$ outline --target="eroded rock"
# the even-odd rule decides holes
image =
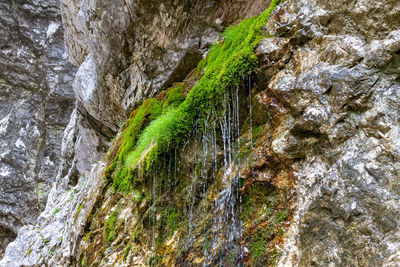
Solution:
[[[0,138],[0,225],[3,233],[9,233],[0,236],[0,256],[2,256],[4,245],[15,235],[20,227],[27,224],[34,224],[37,217],[44,208],[51,185],[54,181],[61,158],[59,153],[63,131],[68,123],[73,103],[72,83],[75,69],[68,61],[68,57],[64,50],[62,23],[57,1],[3,1],[0,5]]]

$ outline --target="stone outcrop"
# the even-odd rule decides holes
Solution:
[[[232,0],[228,1],[155,1],[151,2],[130,0],[102,1],[63,0],[61,6],[64,22],[66,42],[71,61],[80,66],[74,88],[77,97],[93,117],[114,131],[118,129],[119,125],[140,101],[152,96],[176,82],[182,81],[197,64],[212,43],[218,39],[219,33],[223,27],[237,22],[245,18],[258,14],[268,7],[268,2],[259,0],[245,1]]]
[[[265,71],[271,78],[267,86],[285,107],[285,114],[270,146],[276,156],[291,165],[297,178],[297,206],[281,265],[315,266],[398,266],[399,239],[400,203],[396,195],[399,189],[399,115],[400,71],[399,58],[400,44],[400,21],[395,18],[400,15],[400,4],[395,1],[359,1],[352,3],[345,1],[290,1],[277,10],[276,21],[272,20],[265,27],[280,38],[264,39],[259,49]]]
[[[17,202],[14,194],[4,195],[5,200],[18,203],[19,211],[6,206],[4,210],[17,215],[0,216],[0,246],[8,244],[19,228],[18,237],[8,247],[0,266],[85,266],[202,265],[309,266],[398,266],[400,258],[400,187],[400,19],[400,3],[396,0],[311,0],[285,1],[278,6],[263,29],[271,37],[261,40],[255,52],[260,68],[242,80],[231,93],[233,101],[227,104],[213,129],[202,134],[196,129],[182,146],[174,149],[147,176],[139,174],[133,192],[117,192],[111,185],[115,175],[109,170],[130,121],[120,124],[145,98],[154,97],[162,103],[167,97],[163,90],[180,81],[185,95],[201,78],[201,73],[193,71],[215,41],[224,42],[219,33],[228,25],[260,13],[270,4],[263,1],[147,1],[61,0],[61,10],[65,29],[64,36],[70,61],[78,67],[73,85],[76,101],[73,113],[70,89],[72,68],[62,56],[61,30],[49,22],[48,11],[58,19],[56,3],[24,5],[0,4],[1,26],[8,30],[20,27],[18,34],[1,35],[10,44],[1,47],[0,58],[2,96],[0,134],[5,136],[0,143],[10,153],[1,155],[0,174],[12,181],[12,189],[3,182],[0,189],[21,190],[25,195]],[[54,181],[45,209],[35,223],[35,218],[44,200],[38,200],[36,186],[47,186]],[[45,38],[37,31],[23,26],[24,13],[27,18],[37,18]],[[21,220],[21,215],[30,204],[38,206],[29,219]],[[19,39],[35,44],[18,51]],[[53,163],[46,163],[46,150],[54,154]],[[21,187],[12,176],[29,180]],[[20,131],[21,122],[28,123],[31,130]],[[233,122],[233,127],[221,124],[223,120]],[[35,176],[46,177],[45,182],[35,180]],[[26,65],[40,70],[27,72]],[[54,121],[60,122],[54,135]],[[54,46],[59,54],[52,59]],[[64,82],[54,83],[56,75]],[[38,115],[25,117],[32,110]],[[23,13],[16,17],[11,9]]]
[[[49,190],[54,181],[61,158],[60,154],[61,142],[64,130],[68,123],[74,101],[72,87],[73,75],[76,70],[68,61],[68,56],[65,52],[63,38],[63,29],[57,1],[1,1],[0,6],[0,184],[0,257],[5,245],[15,237],[20,227],[27,224],[34,224],[37,217],[44,208]]]
[[[20,238],[9,247],[10,254],[5,257],[1,264],[22,264],[33,265],[42,262],[55,262],[52,252],[44,256],[43,251],[53,251],[42,247],[51,244],[51,248],[59,244],[58,235],[61,225],[66,228],[66,219],[70,213],[60,213],[57,217],[53,216],[54,211],[61,209],[58,197],[81,184],[80,179],[88,179],[85,173],[100,156],[99,152],[104,151],[107,145],[107,141],[139,100],[154,95],[166,86],[183,79],[198,63],[211,44],[219,38],[219,33],[223,27],[259,13],[267,7],[268,3],[254,0],[245,2],[237,1],[222,2],[217,1],[179,2],[173,1],[150,4],[146,1],[117,1],[112,3],[101,1],[65,1],[44,3],[40,2],[17,6],[35,13],[35,17],[28,12],[27,18],[36,17],[43,18],[36,23],[41,26],[45,25],[49,27],[48,35],[52,35],[55,28],[59,42],[62,32],[59,19],[59,6],[62,14],[66,47],[69,54],[69,61],[79,67],[73,82],[73,91],[78,102],[75,114],[70,120],[74,130],[66,130],[62,143],[70,147],[61,153],[62,161],[58,169],[59,161],[50,168],[53,172],[51,177],[55,183],[51,191],[48,186],[34,195],[23,197],[22,208],[30,207],[32,200],[42,193],[49,196],[46,209],[39,218],[35,227],[27,226],[20,230]],[[46,42],[39,39],[47,36],[38,34],[18,38],[13,31],[9,34],[18,39],[38,41],[37,46],[46,53],[52,52],[49,48],[45,49]],[[63,68],[74,69],[70,64],[59,59],[67,60],[66,55],[55,54],[55,64],[61,64]],[[68,96],[70,101],[66,106],[69,110],[57,109],[64,117],[66,125],[72,106],[70,90]],[[68,80],[68,86],[60,86],[64,91],[70,86],[73,70],[60,77]],[[4,72],[10,77],[14,75],[27,75],[26,71],[17,70],[10,73]],[[58,24],[44,23],[52,14],[58,19]],[[69,265],[76,255],[68,253],[66,261]],[[34,225],[34,218],[21,224],[21,225]],[[63,207],[70,212],[76,204],[73,200],[71,206]],[[6,13],[14,6],[10,4],[4,5]],[[58,52],[64,51],[62,43],[58,42]],[[32,66],[46,66],[35,61]],[[61,142],[59,137],[56,144],[59,151]],[[39,29],[29,28],[34,33],[40,33]],[[43,206],[36,209],[35,216],[42,210]],[[70,246],[69,239],[65,239],[66,246]],[[9,11],[8,15],[12,16],[16,14]],[[33,22],[26,22],[26,26],[33,24]],[[35,58],[30,53],[27,58]],[[81,143],[71,144],[81,139]],[[91,177],[97,181],[100,177]],[[50,227],[44,228],[45,223]],[[15,227],[14,233],[19,229]],[[18,203],[14,198],[13,203]],[[7,101],[13,102],[7,97]],[[88,192],[80,192],[84,195]]]

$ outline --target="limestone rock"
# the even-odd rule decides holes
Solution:
[[[290,58],[280,70],[284,56],[265,66],[266,76],[272,76],[268,87],[284,104],[286,114],[271,148],[277,156],[292,164],[297,180],[297,209],[280,266],[363,266],[392,265],[400,248],[398,227],[400,203],[397,195],[399,191],[399,126],[398,115],[400,111],[399,100],[399,32],[400,22],[394,18],[400,14],[400,4],[395,1],[357,1],[353,3],[345,1],[287,1],[277,12],[276,20],[270,20],[266,27],[272,35],[279,34],[280,39],[266,39],[259,48],[260,59],[269,59],[290,52]]]
[[[37,217],[44,208],[49,191],[57,173],[57,168],[61,159],[59,152],[64,129],[68,123],[74,100],[72,89],[73,76],[75,69],[68,61],[68,57],[64,50],[62,23],[57,1],[2,1],[0,7],[0,152],[0,257],[9,238],[15,236],[19,228],[27,224],[34,224]]]
[[[119,124],[136,105],[138,101],[151,97],[173,83],[182,81],[191,70],[196,67],[209,46],[219,38],[219,33],[225,26],[251,16],[258,14],[268,7],[268,2],[258,0],[246,1],[231,0],[222,2],[218,1],[154,1],[150,3],[146,1],[121,0],[115,1],[62,0],[61,8],[64,22],[66,43],[71,57],[71,61],[80,66],[77,79],[78,84],[75,88],[78,98],[91,115],[110,129],[117,130]]]
[[[400,120],[400,5],[398,0],[287,0],[279,6],[263,29],[270,37],[263,40],[255,52],[261,68],[238,88],[238,118],[244,125],[240,130],[240,151],[247,157],[227,166],[225,143],[213,136],[194,136],[195,142],[189,142],[175,152],[182,166],[177,169],[185,187],[170,194],[162,194],[152,203],[148,192],[138,190],[127,195],[116,193],[103,178],[108,159],[103,159],[115,131],[118,139],[124,127],[119,125],[141,100],[154,96],[173,83],[182,81],[205,55],[212,43],[220,38],[219,32],[227,25],[261,12],[268,4],[264,1],[227,1],[61,0],[65,42],[70,60],[77,68],[69,66],[61,44],[62,34],[56,2],[32,1],[28,4],[0,3],[0,71],[0,148],[0,215],[0,239],[0,248],[8,243],[19,229],[17,240],[8,245],[0,266],[76,266],[86,262],[108,266],[144,265],[162,260],[169,265],[222,264],[230,257],[253,265],[274,264],[284,266],[398,266],[400,256]],[[173,204],[183,211],[178,214],[182,224],[162,240],[158,238],[165,229],[163,213],[154,207],[160,203],[167,205]],[[240,197],[249,191],[256,202],[245,225],[242,217],[247,200]],[[35,222],[44,200],[37,197],[37,187],[47,190],[54,181],[45,209]],[[105,237],[105,223],[116,210],[114,236],[108,242]],[[155,254],[157,242],[162,242],[161,251],[166,258],[161,259]],[[150,194],[157,194],[155,175]],[[199,155],[204,157],[202,165],[195,165]],[[250,100],[256,113],[250,118]],[[213,157],[201,154],[213,148]],[[260,224],[263,238],[254,231]],[[206,180],[197,179],[198,173],[205,174]],[[139,230],[144,240],[135,240]],[[207,176],[213,167],[216,176]],[[175,187],[178,183],[169,181],[168,186]],[[76,102],[72,104],[72,86]]]

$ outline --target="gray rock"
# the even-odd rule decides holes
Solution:
[[[287,235],[280,266],[396,266],[400,243],[398,226],[400,207],[398,195],[400,187],[399,140],[399,67],[398,43],[400,22],[393,17],[400,15],[400,5],[395,1],[357,1],[353,3],[345,1],[304,1],[288,1],[278,12],[277,20],[270,20],[266,28],[274,35],[279,33],[284,42],[273,39],[264,40],[258,51],[261,61],[291,51],[290,60],[279,70],[279,66],[285,58],[264,67],[265,74],[270,78],[269,87],[283,102],[286,114],[271,145],[273,152],[284,161],[290,163],[297,177],[297,210],[290,230]]]
[[[72,80],[75,69],[72,65],[68,64],[67,55],[64,51],[63,32],[60,13],[58,7],[58,1],[2,1],[0,7],[0,152],[0,258],[3,253],[3,247],[17,232],[20,227],[27,224],[34,224],[37,217],[44,208],[51,185],[55,178],[60,158],[61,141],[64,129],[68,122],[73,104]]]
[[[70,121],[65,130],[61,152],[62,159],[57,176],[49,195],[45,210],[41,214],[35,225],[29,225],[21,228],[15,241],[9,244],[3,258],[0,262],[0,266],[39,266],[44,263],[53,266],[71,266],[71,261],[74,257],[80,235],[98,196],[102,191],[103,179],[99,179],[104,168],[103,164],[95,164],[102,150],[99,146],[102,142],[86,118],[87,114],[82,114],[76,107],[71,116]]]
[[[75,91],[89,114],[109,128],[116,131],[120,122],[132,111],[138,101],[151,97],[173,83],[182,81],[186,76],[199,62],[209,46],[219,38],[219,33],[223,27],[239,20],[259,13],[267,7],[268,3],[256,0],[248,1],[198,1],[194,2],[182,1],[156,1],[156,2],[124,0],[113,1],[63,0],[61,6],[65,30],[65,38],[71,61],[80,66]]]
[[[225,26],[265,8],[265,1],[158,1],[150,3],[145,1],[62,0],[61,7],[65,31],[64,36],[71,62],[79,68],[73,84],[77,104],[71,101],[72,68],[66,61],[61,42],[61,31],[56,2],[33,1],[25,4],[0,3],[0,87],[0,148],[0,214],[6,214],[0,217],[0,249],[18,234],[16,240],[8,245],[0,266],[78,266],[85,224],[89,221],[97,200],[100,207],[111,205],[111,195],[102,196],[104,163],[100,159],[109,145],[109,139],[139,100],[152,96],[171,83],[182,80],[204,55],[211,43],[219,38],[218,32]],[[282,249],[281,266],[398,266],[400,257],[400,123],[399,119],[400,109],[400,6],[397,0],[330,1],[326,0],[288,0],[281,5],[264,28],[274,37],[263,40],[256,52],[261,66],[259,75],[268,92],[276,98],[276,106],[256,109],[265,112],[264,117],[278,121],[273,124],[266,119],[259,119],[273,133],[263,146],[272,154],[268,156],[286,164],[297,178],[295,212]],[[38,194],[38,188],[47,192],[54,180],[44,212],[34,222],[46,199]],[[108,248],[102,261],[114,265],[117,254]],[[137,255],[133,262],[143,263],[146,258]],[[226,207],[219,205],[216,210],[223,212]],[[123,216],[132,210],[125,207]]]

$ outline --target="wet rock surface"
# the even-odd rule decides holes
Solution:
[[[249,1],[210,1],[206,0],[194,1],[139,1],[127,0],[110,1],[63,0],[61,7],[64,22],[66,43],[72,62],[80,66],[77,76],[77,83],[74,87],[77,97],[84,105],[87,111],[96,119],[115,132],[119,127],[119,123],[125,119],[127,114],[132,111],[139,101],[153,96],[172,85],[172,83],[182,81],[198,63],[211,44],[219,39],[219,33],[226,26],[260,13],[268,7],[268,1],[253,0]]]
[[[271,148],[277,156],[291,165],[297,178],[297,208],[280,265],[313,266],[396,266],[395,256],[399,250],[399,233],[398,228],[400,203],[398,197],[400,171],[399,158],[399,74],[399,21],[393,18],[400,14],[400,5],[396,2],[357,1],[351,3],[344,1],[288,1],[277,12],[276,19],[269,22],[266,28],[279,38],[265,39],[259,48],[260,61],[265,63],[263,69],[267,76],[271,77],[268,87],[284,106],[286,114],[276,132]]]
[[[227,25],[262,12],[269,4],[262,1],[229,1],[222,3],[217,1],[179,2],[162,2],[150,4],[145,1],[124,1],[110,2],[74,1],[36,2],[32,3],[3,3],[4,13],[11,18],[4,21],[5,29],[11,31],[3,38],[15,38],[16,44],[25,39],[31,45],[24,48],[36,49],[26,54],[26,63],[38,56],[41,61],[35,61],[30,64],[17,64],[20,68],[30,66],[33,76],[31,84],[38,93],[35,104],[43,99],[50,100],[42,87],[52,89],[51,93],[65,96],[67,100],[64,107],[54,107],[62,115],[64,128],[60,127],[56,141],[57,155],[57,162],[47,163],[52,173],[50,177],[55,182],[49,194],[50,182],[43,191],[45,195],[49,195],[46,208],[35,223],[34,219],[43,208],[43,204],[35,209],[33,218],[18,224],[23,227],[16,241],[10,245],[4,258],[0,263],[1,266],[38,265],[45,263],[55,264],[60,259],[53,248],[61,246],[59,236],[61,229],[70,229],[66,224],[73,208],[82,203],[75,200],[65,202],[64,194],[87,180],[99,182],[99,176],[86,174],[107,147],[109,139],[139,100],[155,94],[166,86],[183,79],[198,62],[211,44],[219,38],[219,32]],[[17,69],[13,71],[5,71],[6,82],[15,76],[14,84],[24,88],[23,82],[28,76],[25,69]],[[42,191],[36,190],[34,194],[22,197],[21,209],[31,212],[32,200],[41,197]],[[77,257],[73,252],[65,253],[65,264],[74,264]],[[62,251],[69,251],[69,247],[79,242],[64,238]],[[18,19],[23,20],[26,15],[23,29],[29,33],[18,36]],[[46,67],[45,57],[46,53],[54,57],[50,64],[54,68],[41,70]],[[15,105],[19,96],[11,97],[6,89],[6,101]],[[65,56],[62,41],[63,27],[65,30],[64,37],[69,57]],[[54,50],[45,43],[56,37],[57,41]],[[36,135],[27,135],[23,139],[25,143],[31,138],[36,137],[31,143],[38,144]],[[51,122],[42,111],[41,124]],[[43,78],[48,74],[54,84],[47,85]],[[18,185],[17,189],[26,194],[30,192]],[[89,193],[84,190],[74,189],[84,196]],[[63,24],[61,28],[59,9],[61,9]],[[15,168],[23,175],[27,169]],[[15,60],[23,60],[16,51]],[[76,230],[77,238],[81,238],[81,230]],[[26,155],[26,161],[31,160],[33,155]],[[78,70],[70,65],[67,60],[76,65]],[[16,17],[18,8],[22,17]],[[69,116],[74,106],[75,110],[71,118]],[[54,23],[49,22],[50,17],[55,19]],[[9,203],[18,203],[14,198]],[[12,228],[15,234],[19,227]],[[27,152],[36,151],[28,147]],[[82,226],[82,222],[78,221],[78,228]],[[69,124],[62,136],[65,127],[69,120]],[[59,79],[66,84],[58,84]],[[31,109],[37,105],[27,105]],[[62,142],[64,150],[60,151]],[[64,74],[57,76],[58,71]],[[70,89],[73,83],[73,94]],[[97,190],[92,197],[96,198]],[[9,140],[5,144],[13,144]],[[44,102],[47,106],[51,101]],[[78,101],[75,105],[73,98]]]
[[[64,48],[62,23],[57,1],[1,1],[0,6],[0,184],[0,256],[2,256],[4,247],[23,225],[35,223],[37,217],[44,208],[51,185],[54,181],[61,158],[60,151],[63,132],[68,123],[74,100],[72,85],[75,68],[68,63],[68,58]]]
[[[4,33],[0,51],[1,85],[0,130],[2,151],[0,168],[1,192],[20,190],[24,194],[16,208],[7,204],[16,201],[15,195],[5,193],[0,199],[7,216],[0,216],[0,249],[18,234],[17,239],[9,245],[0,266],[84,266],[93,264],[102,266],[165,265],[239,264],[237,260],[250,266],[398,266],[400,257],[400,179],[400,20],[400,3],[396,0],[329,1],[313,0],[286,1],[275,10],[264,30],[272,37],[262,40],[256,51],[260,69],[242,82],[237,93],[240,127],[233,131],[239,141],[229,152],[234,160],[227,162],[225,144],[218,135],[192,136],[189,142],[177,150],[141,188],[126,195],[116,193],[104,178],[104,170],[109,163],[103,158],[108,148],[112,151],[118,142],[109,142],[113,133],[118,131],[116,141],[126,126],[119,125],[141,100],[158,94],[163,89],[186,78],[185,87],[198,81],[191,72],[225,26],[261,12],[268,4],[262,1],[154,1],[110,1],[61,0],[61,8],[65,31],[64,36],[70,61],[78,67],[72,87],[77,101],[74,106],[71,99],[72,67],[67,63],[61,46],[62,30],[48,21],[60,22],[56,2],[21,4],[1,3],[0,30],[21,28],[18,35]],[[48,188],[54,180],[44,212],[34,221],[45,200],[33,188]],[[21,39],[32,45],[20,48]],[[29,210],[31,215],[23,219],[20,215]],[[54,77],[60,77],[62,82],[56,83]],[[25,24],[40,26],[27,28]]]

